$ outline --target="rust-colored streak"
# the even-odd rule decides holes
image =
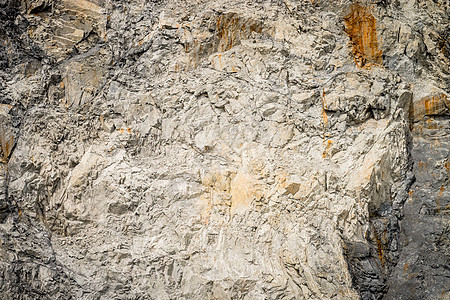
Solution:
[[[326,112],[327,106],[326,100],[325,98],[326,94],[324,90],[322,96],[322,111],[323,131],[323,140],[325,145],[326,134],[326,130],[328,123],[328,116]],[[326,142],[325,150],[323,152],[322,157],[324,160],[327,156],[328,152],[331,147],[332,140],[328,140],[327,144]]]
[[[351,12],[344,18],[345,26],[345,32],[350,36],[350,45],[352,46],[352,50],[356,65],[359,67],[363,67],[371,63],[380,64],[382,63],[382,51],[378,48],[378,44],[376,28],[376,20],[370,12],[369,8],[361,5],[357,2],[351,6]]]
[[[407,261],[404,265],[403,270],[403,274],[406,274],[407,270],[408,270],[409,264]]]
[[[262,21],[250,18],[242,17],[237,13],[231,12],[229,13],[221,14],[215,18],[215,25],[214,36],[209,36],[210,33],[194,36],[194,40],[186,41],[184,45],[184,51],[189,54],[190,60],[187,66],[195,68],[203,58],[208,57],[212,54],[218,52],[225,52],[240,44],[241,41],[250,38],[255,34],[268,34],[267,32],[263,32],[264,26]],[[238,71],[234,68],[233,72]],[[186,30],[185,34],[187,35],[188,31]]]
[[[324,127],[326,127],[328,123],[328,116],[324,108],[322,111],[322,115]]]
[[[261,23],[251,19],[245,19],[241,18],[234,13],[220,15],[217,19],[216,23],[217,31],[217,40],[218,38],[217,50],[221,52],[229,50],[240,42],[241,39],[246,39],[250,37],[253,32],[258,33],[262,33],[262,25]]]
[[[442,197],[444,190],[445,192],[445,187],[443,184],[440,189],[439,197]]]
[[[427,167],[427,162],[421,161],[419,161],[418,164],[418,169],[417,169],[419,173],[425,171]]]
[[[14,137],[10,131],[6,131],[4,128],[0,128],[0,162],[7,164],[10,154],[14,146]]]
[[[375,233],[374,231],[375,235],[377,246],[378,255],[382,265],[384,268],[385,260],[384,253],[384,249],[383,244],[381,240],[376,232]]]
[[[131,134],[131,128],[124,128],[126,129],[122,128],[118,128],[117,131],[119,131],[120,135],[121,134],[128,132],[126,133]]]
[[[424,120],[425,116],[442,115],[447,113],[450,102],[445,94],[441,93],[439,94],[432,95],[425,97],[421,98],[420,100],[414,103],[413,110],[413,118],[414,122]]]
[[[322,158],[325,159],[331,147],[332,143],[331,139],[330,141],[329,139],[326,144],[326,147],[324,151],[323,152]]]
[[[326,112],[327,106],[326,100],[325,98],[326,94],[324,90],[323,92],[322,99],[322,114],[324,130],[325,132],[325,129],[328,123],[328,116]]]

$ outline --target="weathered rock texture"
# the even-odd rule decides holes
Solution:
[[[0,187],[0,299],[450,299],[449,263],[450,85],[449,2],[444,0],[314,1],[299,0],[217,1],[0,0]]]

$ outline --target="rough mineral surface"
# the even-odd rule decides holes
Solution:
[[[347,0],[177,0],[0,0],[0,299],[444,299],[450,299],[450,202],[450,2],[446,0],[377,0],[354,2]]]

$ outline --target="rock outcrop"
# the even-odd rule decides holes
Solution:
[[[216,1],[0,0],[0,187],[0,296],[4,299],[449,299],[449,272],[450,81],[449,2],[442,0],[359,1]]]

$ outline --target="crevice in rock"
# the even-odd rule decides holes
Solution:
[[[404,204],[410,196],[410,190],[416,179],[413,170],[413,162],[411,153],[413,148],[412,137],[408,129],[405,138],[407,139],[406,143],[409,165],[401,187],[396,193],[392,201],[384,202],[377,208],[372,207],[369,210],[369,228],[365,242],[360,242],[344,241],[344,253],[352,279],[353,285],[360,295],[362,300],[383,299],[389,291],[390,283],[390,278],[400,258],[401,246],[401,221],[403,217],[403,208]]]
[[[352,277],[353,284],[363,300],[382,299],[388,291],[389,285],[389,278],[399,259],[399,253],[400,223],[402,216],[402,209],[404,202],[408,199],[410,187],[414,183],[415,179],[414,175],[410,172],[406,177],[402,188],[398,193],[392,203],[383,203],[378,210],[372,213],[369,223],[370,227],[366,242],[358,242],[344,241],[345,246],[344,253],[347,260],[349,271]]]

